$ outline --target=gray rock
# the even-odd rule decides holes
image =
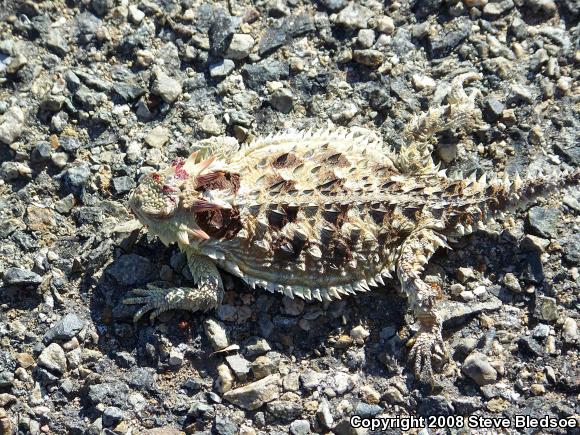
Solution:
[[[96,110],[103,103],[108,99],[104,93],[96,92],[90,89],[86,85],[81,84],[77,90],[74,95],[74,99],[84,110],[89,111]]]
[[[231,41],[226,54],[226,57],[230,59],[235,59],[237,60],[246,58],[250,54],[255,42],[254,38],[250,35],[246,34],[234,34]]]
[[[55,204],[55,210],[59,213],[63,214],[67,214],[71,211],[75,204],[75,199],[73,194],[72,193],[57,201]]]
[[[15,378],[13,373],[9,371],[0,371],[0,388],[12,387]]]
[[[79,77],[71,70],[67,70],[64,74],[64,78],[66,82],[67,86],[67,87],[71,93],[75,93],[79,88],[81,86],[81,82]]]
[[[358,45],[364,49],[369,48],[373,45],[375,38],[375,34],[373,30],[371,29],[362,29],[358,31],[357,41]]]
[[[24,112],[17,106],[11,106],[0,118],[0,142],[9,145],[16,141],[19,138],[23,131],[24,125]]]
[[[184,361],[184,354],[180,350],[173,348],[170,352],[168,362],[172,367],[178,367],[182,365]]]
[[[413,11],[419,20],[424,19],[430,15],[436,15],[439,13],[443,3],[443,0],[422,0],[424,1],[415,2],[414,4]]]
[[[113,4],[113,0],[91,0],[91,8],[96,15],[100,17],[104,17],[109,11],[112,8]]]
[[[268,357],[263,355],[264,356],[259,356],[256,360],[252,362],[251,367],[253,374],[255,379],[260,379],[265,377],[277,371],[277,364]]]
[[[66,40],[63,35],[59,29],[51,29],[47,35],[44,40],[45,44],[49,50],[61,57],[63,57],[67,54],[69,49],[68,44]]]
[[[493,122],[502,116],[505,106],[498,100],[494,97],[489,97],[484,100],[483,108],[484,106],[483,114],[485,119],[489,122]]]
[[[235,30],[234,22],[231,16],[227,15],[220,9],[215,13],[208,32],[211,54],[215,56],[219,56],[223,55],[230,44]]]
[[[321,0],[320,3],[325,7],[332,12],[337,12],[342,9],[348,4],[348,0]]]
[[[235,67],[235,65],[233,61],[229,59],[223,59],[209,66],[210,76],[214,78],[222,78],[227,76]]]
[[[531,231],[538,236],[542,237],[555,238],[557,235],[557,224],[560,219],[561,213],[559,209],[550,207],[534,207],[528,211],[528,223]]]
[[[65,353],[61,346],[56,343],[52,343],[44,349],[41,353],[38,358],[38,365],[58,374],[63,374],[67,369],[67,361]]]
[[[483,13],[491,18],[497,18],[514,7],[514,2],[511,0],[493,0],[486,4],[483,9]]]
[[[223,415],[217,415],[215,419],[215,432],[220,435],[234,435],[238,434],[238,428],[237,424],[228,417]]]
[[[270,27],[264,35],[260,40],[258,47],[258,54],[263,58],[277,49],[285,45],[291,41],[291,37],[288,35],[287,30],[284,26],[279,24],[276,26]]]
[[[145,13],[138,8],[137,5],[130,5],[128,9],[129,14],[128,16],[130,21],[135,24],[139,24],[144,18],[145,17]]]
[[[417,408],[417,414],[421,416],[436,415],[442,415],[447,416],[456,414],[451,402],[446,397],[442,396],[430,396],[424,398],[419,404]]]
[[[528,234],[522,239],[521,246],[522,250],[535,251],[540,253],[544,252],[548,248],[550,244],[550,240],[532,235]]]
[[[91,171],[88,165],[82,164],[77,166],[73,166],[67,169],[64,179],[65,179],[66,184],[74,189],[84,186],[88,181],[91,175]]]
[[[79,139],[75,137],[63,135],[59,138],[59,144],[61,148],[65,151],[70,154],[75,153],[82,145]]]
[[[272,17],[279,18],[288,15],[290,12],[288,5],[286,4],[286,0],[270,0],[267,4],[268,15]]]
[[[28,64],[28,60],[23,54],[19,53],[15,55],[10,57],[10,61],[7,67],[6,68],[6,72],[9,74],[15,74],[25,66]]]
[[[14,267],[7,269],[4,273],[3,280],[6,285],[35,286],[39,285],[42,281],[42,277],[38,274],[29,270],[21,268]]]
[[[43,141],[37,143],[35,147],[33,152],[32,157],[34,161],[45,161],[50,159],[52,151],[52,149],[49,143]]]
[[[215,115],[210,113],[204,116],[199,124],[199,129],[204,132],[208,134],[214,136],[219,136],[222,132],[222,124],[216,119]]]
[[[113,188],[117,194],[121,194],[131,191],[135,186],[135,182],[131,177],[127,176],[117,177],[113,178]]]
[[[522,290],[519,282],[515,275],[512,273],[507,273],[504,277],[503,282],[506,287],[512,291],[517,293],[521,293]]]
[[[54,132],[59,133],[63,131],[68,124],[68,120],[69,118],[68,113],[64,112],[65,111],[60,111],[51,118],[50,127],[51,125],[51,131]]]
[[[526,336],[518,338],[518,348],[522,351],[526,353],[530,353],[536,356],[541,356],[545,354],[544,347],[538,343],[535,339],[530,336]]]
[[[367,28],[369,19],[373,17],[373,13],[370,9],[355,2],[351,2],[343,9],[339,13],[336,18],[336,24],[349,28],[357,28],[355,29]]]
[[[122,351],[124,352],[121,352],[117,353],[116,357],[116,361],[120,367],[127,368],[134,366],[136,364],[136,360],[134,356],[127,352]]]
[[[287,63],[279,61],[266,59],[255,64],[245,64],[241,71],[246,85],[250,88],[257,91],[264,86],[267,81],[277,81],[288,78],[289,74],[289,67]]]
[[[453,399],[452,403],[453,407],[458,414],[463,415],[471,414],[475,411],[482,408],[483,404],[481,398],[477,396],[461,396]]]
[[[156,148],[160,148],[168,142],[170,137],[170,133],[169,129],[163,126],[159,125],[149,131],[144,140],[150,147]]]
[[[154,71],[154,75],[153,84],[151,90],[152,93],[161,97],[165,102],[169,104],[175,102],[182,92],[182,88],[181,83],[177,80],[168,76],[165,72],[158,68]]]
[[[376,68],[381,65],[384,59],[384,55],[381,51],[373,49],[364,49],[360,50],[353,50],[353,59],[358,63],[367,66]]]
[[[562,334],[563,340],[567,343],[572,344],[578,342],[580,336],[578,332],[578,326],[576,320],[570,317],[565,317],[562,329]]]
[[[251,357],[264,354],[271,350],[269,343],[264,339],[260,337],[251,337],[244,343],[243,350],[244,356]]]
[[[443,321],[446,326],[458,325],[464,323],[469,317],[474,315],[483,311],[491,311],[499,309],[502,305],[501,300],[494,296],[491,295],[487,300],[480,302],[467,304],[451,301],[442,301],[439,307],[439,311]]]
[[[315,389],[319,386],[321,382],[324,377],[324,374],[317,372],[313,370],[308,370],[300,375],[300,380],[303,388],[309,391]]]
[[[532,336],[537,339],[544,339],[548,337],[550,333],[550,329],[549,325],[539,323],[532,331]]]
[[[105,427],[110,427],[116,425],[123,420],[124,416],[123,411],[118,408],[113,406],[109,406],[103,411],[102,418],[102,422]]]
[[[103,222],[104,216],[103,209],[98,207],[80,207],[76,209],[74,214],[78,224],[82,225],[86,224],[91,225],[99,224]]]
[[[334,419],[332,415],[328,401],[324,398],[320,403],[317,410],[316,415],[321,424],[328,429],[332,429],[334,425]]]
[[[518,40],[524,40],[528,35],[528,26],[525,21],[518,17],[514,17],[511,23],[509,28],[509,32]]]
[[[121,255],[107,270],[107,273],[112,277],[120,284],[126,286],[131,286],[139,284],[145,284],[152,276],[153,272],[151,264],[147,258],[134,254]]]
[[[370,418],[379,414],[384,410],[381,406],[374,404],[370,404],[360,401],[359,401],[356,406],[354,411],[354,415],[360,416],[364,418]]]
[[[74,313],[69,313],[62,318],[52,327],[46,332],[43,338],[44,343],[48,344],[56,340],[69,340],[76,336],[81,331],[85,325],[85,321],[76,314]]]
[[[331,378],[332,380],[331,385],[335,393],[340,396],[351,390],[354,386],[353,381],[349,374],[342,372],[336,372]]]
[[[368,435],[368,429],[362,427],[354,428],[351,423],[349,418],[344,418],[337,423],[333,429],[332,433],[338,435]]]
[[[278,418],[284,421],[290,421],[294,420],[300,416],[302,412],[302,406],[300,403],[287,400],[277,400],[270,402],[266,405],[266,409],[273,415]]]
[[[110,382],[106,383],[94,384],[88,387],[87,397],[90,403],[96,405],[100,403],[118,406],[124,406],[127,400],[127,397],[130,391],[128,386],[123,382]]]
[[[536,300],[534,311],[534,315],[537,319],[542,320],[549,322],[557,320],[558,316],[558,307],[557,302],[555,298],[537,295]]]
[[[237,354],[226,356],[226,361],[238,379],[242,382],[246,380],[250,372],[251,366],[249,362],[244,358]]]
[[[156,380],[156,374],[155,369],[148,367],[136,367],[130,371],[126,372],[125,379],[128,384],[133,387],[142,390],[154,391],[157,389]]]
[[[283,378],[283,386],[284,390],[289,391],[298,391],[300,387],[299,379],[299,374],[295,372],[291,372]]]
[[[113,90],[126,102],[132,102],[138,99],[146,93],[146,89],[138,85],[131,83],[119,82],[121,83],[113,83]]]
[[[249,384],[242,387],[231,390],[224,393],[223,397],[228,401],[247,410],[255,410],[259,408],[264,404],[272,401],[278,399],[280,393],[278,383],[279,385],[280,377],[278,374],[274,374],[255,382]]]
[[[562,253],[564,254],[564,258],[569,262],[573,264],[580,265],[580,233],[573,233],[559,240],[559,241],[562,246]]]
[[[278,48],[291,42],[294,37],[313,31],[315,28],[313,21],[309,14],[305,13],[287,17],[277,22],[267,30],[263,37],[260,40],[258,48],[258,52],[261,57],[263,57],[269,54]]]
[[[529,87],[524,85],[518,84],[516,83],[511,86],[511,90],[509,96],[508,94],[507,103],[510,104],[525,103],[529,104],[533,102],[534,98]]]
[[[479,385],[488,385],[496,382],[497,378],[497,372],[490,364],[486,355],[478,352],[473,352],[466,358],[462,367],[462,371]]]
[[[293,435],[307,435],[311,433],[311,431],[310,424],[308,420],[294,420],[290,425],[290,433]]]
[[[431,55],[435,58],[441,58],[447,56],[469,36],[471,32],[471,21],[465,17],[460,17],[454,19],[447,23],[442,31],[431,33],[428,38],[428,48]]]
[[[189,416],[205,418],[214,418],[215,416],[214,407],[204,402],[197,401],[193,403],[188,411]]]
[[[274,92],[270,98],[270,103],[273,108],[285,114],[287,114],[292,110],[293,106],[293,96],[291,91],[287,89],[279,89]]]
[[[21,163],[12,161],[3,162],[0,166],[0,179],[7,181],[12,181],[16,180],[20,178],[25,174],[23,170],[28,167]]]

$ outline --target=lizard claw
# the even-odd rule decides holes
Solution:
[[[167,305],[167,289],[160,288],[152,285],[148,285],[147,288],[139,288],[131,290],[128,297],[123,300],[123,304],[131,305],[136,304],[142,304],[143,306],[133,315],[133,320],[136,324],[144,314],[151,312],[150,319],[152,321],[161,313],[170,309]]]
[[[413,363],[415,375],[420,382],[426,385],[434,385],[434,376],[432,364],[432,360],[436,356],[441,359],[445,359],[445,346],[443,340],[439,331],[423,331],[417,333],[414,344],[409,354],[409,358]]]

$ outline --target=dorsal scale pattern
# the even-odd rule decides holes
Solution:
[[[397,225],[407,222],[402,212],[385,206],[386,179],[400,174],[393,164],[390,151],[370,132],[361,129],[356,134],[343,129],[334,131],[292,132],[256,140],[232,157],[231,166],[244,175],[236,201],[245,231],[234,240],[221,242],[221,249],[227,250],[244,279],[252,285],[264,283],[268,290],[305,298],[328,299],[345,294],[368,289],[367,279],[374,280],[374,276],[388,273],[389,256],[405,234]],[[393,217],[394,226],[385,227],[384,222]],[[312,290],[313,280],[320,284]]]

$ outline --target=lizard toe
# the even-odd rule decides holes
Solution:
[[[423,384],[434,384],[434,379],[433,362],[442,361],[446,360],[445,355],[445,346],[439,333],[420,331],[410,352],[409,357],[413,364],[415,377]]]

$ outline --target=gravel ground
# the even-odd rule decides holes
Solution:
[[[575,0],[438,0],[412,1],[280,0],[203,2],[196,0],[83,0],[79,1],[3,0],[0,11],[0,433],[143,434],[371,433],[348,425],[350,416],[459,416],[506,417],[513,433],[575,433],[579,430],[514,428],[515,415],[579,419],[580,384],[578,310],[580,248],[578,191],[568,191],[540,201],[436,255],[427,273],[449,294],[450,314],[444,330],[451,357],[433,392],[420,391],[406,364],[407,342],[416,329],[395,281],[376,291],[328,304],[309,304],[249,289],[236,279],[223,275],[228,291],[222,308],[209,314],[167,313],[154,323],[131,323],[132,308],[118,304],[128,290],[157,279],[184,285],[190,280],[184,258],[175,247],[165,247],[132,222],[125,200],[140,176],[192,151],[197,140],[220,135],[235,136],[240,142],[287,127],[360,126],[376,129],[392,146],[399,147],[398,134],[411,115],[443,102],[451,79],[461,72],[480,71],[484,79],[470,85],[481,92],[480,105],[486,125],[461,142],[450,132],[441,136],[433,156],[451,172],[527,172],[546,166],[577,167],[580,161],[579,96],[579,2]],[[450,418],[445,433],[459,433]]]

